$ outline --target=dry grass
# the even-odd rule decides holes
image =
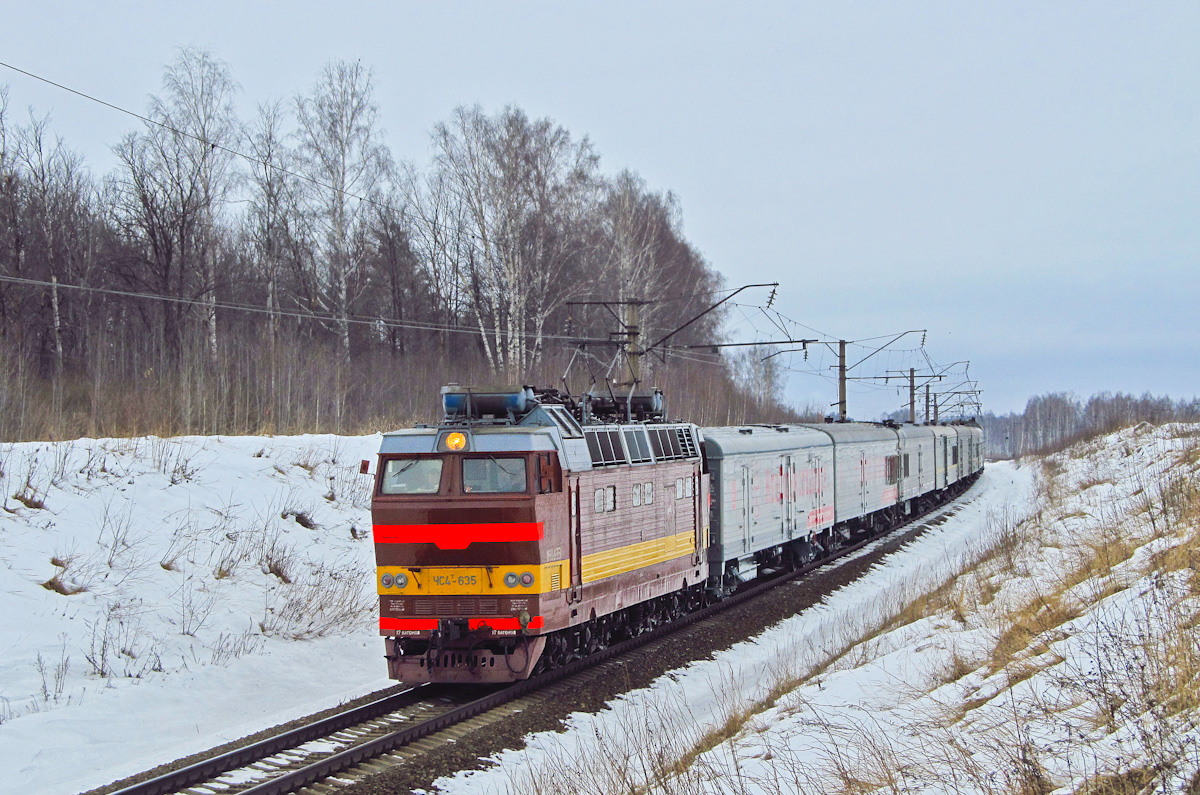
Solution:
[[[31,509],[42,510],[46,507],[42,498],[37,495],[37,493],[30,490],[26,490],[13,495],[14,499]]]
[[[1120,773],[1104,774],[1092,777],[1080,787],[1074,791],[1072,795],[1139,795],[1145,792],[1147,788],[1154,780],[1154,773],[1141,767]]]
[[[876,634],[888,632],[940,613],[947,613],[956,621],[964,624],[971,609],[970,604],[972,600],[963,584],[953,577],[928,593],[920,594],[903,605],[895,614]]]
[[[89,589],[84,585],[77,582],[68,582],[63,578],[66,573],[75,563],[78,556],[59,553],[50,558],[50,563],[58,569],[51,578],[41,583],[44,588],[63,595],[72,595],[85,592]]]
[[[1005,614],[994,644],[986,663],[988,671],[992,673],[1009,667],[1015,662],[1027,657],[1045,654],[1049,651],[1049,644],[1064,637],[1065,633],[1055,631],[1064,624],[1082,614],[1081,610],[1056,595],[1039,597]]]
[[[942,684],[948,684],[957,681],[979,669],[979,663],[961,654],[955,649],[945,667],[939,674],[938,679]]]
[[[1057,584],[1061,591],[1065,591],[1089,580],[1100,580],[1112,576],[1114,569],[1130,559],[1136,549],[1135,543],[1129,536],[1125,528],[1107,525],[1100,528],[1089,537],[1082,540],[1073,550],[1074,564],[1065,574]]]
[[[87,588],[81,585],[70,585],[64,582],[61,577],[62,572],[59,572],[46,581],[41,583],[42,587],[63,595],[71,595],[86,592]]]

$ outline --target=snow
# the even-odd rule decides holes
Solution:
[[[1197,684],[1151,663],[1171,640],[1157,628],[1180,625],[1197,593],[1194,575],[1171,556],[1188,550],[1186,483],[1195,481],[1196,429],[1178,425],[1127,430],[1048,460],[992,464],[954,514],[818,605],[725,652],[669,673],[646,688],[627,693],[596,715],[574,714],[563,731],[532,735],[525,746],[435,784],[445,793],[660,791],[680,793],[818,791],[992,792],[1041,775],[1043,790],[1071,792],[1087,777],[1171,759],[1196,759],[1196,711],[1190,701],[1159,709],[1131,689],[1131,670],[1148,671],[1185,691]],[[10,445],[0,449],[4,510],[0,512],[0,770],[0,793],[77,793],[388,686],[375,624],[367,487],[357,462],[375,455],[379,437],[99,439]],[[1191,773],[1175,763],[1162,785],[1173,786]],[[67,595],[42,587],[54,576]],[[1113,558],[1097,567],[1096,549]]]
[[[359,474],[359,460],[375,458],[380,437],[297,436],[104,439],[7,445],[0,450],[4,511],[0,511],[0,770],[0,793],[72,793],[86,790],[389,686],[376,621],[367,477]],[[69,596],[42,587],[57,574]]]
[[[1153,771],[1138,782],[1156,792],[1179,792],[1200,778],[1200,643],[1197,627],[1200,428],[1175,424],[1156,429],[1144,424],[1041,460],[991,465],[971,493],[970,504],[859,580],[750,641],[662,677],[650,686],[618,698],[597,715],[573,715],[566,730],[532,735],[525,749],[497,754],[484,768],[436,781],[439,793],[644,791],[654,793],[907,792],[919,793],[1076,792],[1089,780]]]

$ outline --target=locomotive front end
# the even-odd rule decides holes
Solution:
[[[536,428],[448,425],[386,434],[381,448],[372,507],[380,614],[380,634],[384,636],[390,677],[405,682],[502,682],[529,677],[545,645],[544,634],[556,619],[554,608],[563,600],[548,598],[562,590],[566,560],[562,550],[566,529],[557,526],[554,517],[566,516],[561,469],[551,429]]]

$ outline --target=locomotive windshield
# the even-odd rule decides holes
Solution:
[[[462,463],[463,481],[463,491],[471,493],[518,493],[527,491],[527,478],[526,459],[522,457],[488,457],[486,458],[465,458]]]
[[[417,459],[393,459],[386,462],[381,488],[381,492],[386,495],[409,494],[433,494],[438,492],[442,473],[443,461],[437,458],[421,458]]]

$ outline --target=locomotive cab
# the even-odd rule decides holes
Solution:
[[[538,640],[546,621],[545,597],[561,588],[563,561],[546,559],[547,542],[566,533],[551,518],[566,514],[556,436],[552,428],[468,427],[417,429],[387,434],[381,447],[372,503],[381,635],[385,636],[391,676],[406,681],[426,681],[447,656],[466,682],[511,678],[510,670],[538,659]],[[474,664],[461,666],[463,656]]]

